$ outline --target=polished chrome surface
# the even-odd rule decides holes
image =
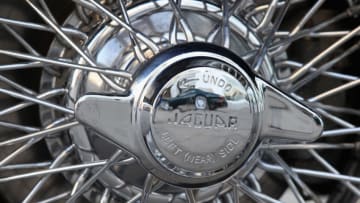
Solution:
[[[108,67],[113,67],[117,69],[126,70],[130,72],[136,72],[141,64],[136,60],[139,58],[136,53],[136,48],[132,53],[132,42],[128,40],[129,35],[126,29],[117,29],[112,25],[116,22],[109,22],[109,25],[101,28],[89,41],[86,46],[89,51],[94,53],[97,62]],[[159,46],[164,49],[170,46],[168,41],[170,37],[167,28],[172,25],[172,10],[166,7],[168,0],[164,1],[157,1],[157,5],[151,2],[145,2],[134,7],[128,9],[129,18],[136,19],[132,21],[132,26],[140,26],[143,32],[150,33],[159,33],[160,38],[156,37],[152,39],[160,44]],[[93,130],[79,126],[70,130],[69,133],[72,137],[74,142],[83,150],[77,150],[82,160],[85,162],[99,159],[99,155],[113,153],[114,147],[105,141],[99,141],[101,136],[96,134]],[[196,41],[205,41],[208,34],[211,30],[212,25],[216,23],[221,17],[220,13],[216,12],[220,9],[212,4],[205,4],[210,13],[195,13],[191,10],[201,10],[204,6],[203,2],[191,1],[183,1],[181,5],[190,10],[182,13],[187,18],[193,19],[188,22],[192,26],[192,30],[196,35]],[[70,76],[68,86],[70,90],[67,105],[70,109],[75,107],[75,101],[88,92],[93,93],[97,92],[101,94],[106,93],[113,92],[96,73],[84,74],[84,71],[76,70]],[[236,53],[246,54],[249,49],[254,49],[260,42],[256,35],[252,32],[246,24],[237,18],[231,18],[229,21],[232,31],[231,38],[238,43],[229,48]],[[273,74],[273,67],[266,56],[265,61],[261,69],[261,74],[270,80]],[[124,182],[121,180],[117,180],[116,176],[109,171],[109,178],[106,178],[106,183],[112,182],[113,187]],[[178,31],[176,38],[179,44],[186,39],[182,33]],[[140,167],[137,167],[140,172],[137,173],[146,175],[146,171],[142,171]],[[153,54],[145,50],[144,55],[149,57]],[[62,54],[65,50],[59,50],[53,55]],[[194,22],[201,21],[201,26],[198,25],[194,27]],[[142,184],[142,182],[137,181],[137,184]],[[134,181],[132,178],[126,181]],[[143,46],[142,49],[147,48]],[[89,153],[94,151],[96,153]]]
[[[151,60],[135,78],[129,94],[124,96],[104,96],[93,94],[84,96],[78,100],[75,109],[75,115],[78,120],[98,132],[104,137],[136,156],[141,163],[156,176],[166,182],[180,186],[195,187],[220,181],[231,175],[242,167],[253,167],[243,163],[257,157],[251,154],[263,139],[274,138],[290,140],[312,141],[318,138],[322,132],[323,124],[321,118],[311,110],[263,80],[255,76],[243,60],[237,56],[223,48],[203,43],[189,43],[166,50]]]
[[[57,1],[35,0],[1,0],[0,5],[0,84],[0,133],[0,202],[99,202],[103,203],[128,202],[178,203],[191,202],[207,203],[268,202],[320,202],[337,199],[349,202],[360,197],[357,156],[359,148],[356,137],[359,132],[357,90],[360,84],[354,56],[359,50],[359,27],[357,19],[360,11],[358,1],[304,0],[285,1],[183,0],[126,1],[122,0],[71,0]]]
[[[239,73],[238,79],[224,71],[206,67],[200,67],[187,70],[176,75],[172,78],[163,86],[154,102],[154,109],[152,110],[151,137],[155,149],[151,149],[159,162],[178,173],[183,173],[187,171],[186,175],[193,176],[189,173],[199,174],[214,171],[224,170],[241,156],[248,146],[252,136],[256,133],[253,129],[253,123],[258,121],[253,116],[254,113],[252,109],[256,108],[250,98],[254,93]],[[179,167],[176,169],[171,167],[173,166]]]
[[[262,135],[275,138],[303,141],[313,141],[319,138],[323,130],[323,122],[320,116],[311,109],[290,96],[281,91],[260,79],[258,79],[257,82],[258,86],[261,90],[264,99],[263,103],[262,128]]]

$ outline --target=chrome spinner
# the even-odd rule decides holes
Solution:
[[[205,43],[189,43],[170,48],[157,55],[147,63],[134,76],[134,81],[127,95],[107,95],[89,94],[80,98],[76,105],[76,116],[79,121],[97,131],[100,135],[116,144],[136,157],[141,164],[151,173],[167,183],[179,186],[194,187],[207,186],[221,181],[252,166],[251,161],[256,154],[256,149],[263,140],[278,139],[312,141],[320,136],[322,129],[322,121],[313,111],[280,91],[260,78],[254,75],[248,66],[241,58],[224,48]]]

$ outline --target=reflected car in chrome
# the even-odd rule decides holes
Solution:
[[[196,108],[199,109],[207,109],[214,110],[218,108],[225,107],[227,106],[227,103],[224,97],[213,93],[197,89],[190,89],[184,91],[180,94],[175,97],[167,99],[162,99],[160,105],[165,108],[170,109],[176,109],[180,106],[191,104],[191,105],[195,104]]]

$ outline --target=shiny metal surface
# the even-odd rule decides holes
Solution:
[[[178,173],[182,173],[187,171],[191,173],[187,173],[190,177],[192,173],[207,173],[222,170],[226,168],[240,157],[246,149],[251,136],[254,134],[253,129],[253,122],[257,122],[253,116],[252,109],[256,108],[249,98],[255,93],[249,88],[245,88],[248,84],[241,84],[240,80],[245,81],[239,72],[237,78],[224,71],[208,67],[191,68],[176,75],[167,82],[159,92],[157,97],[154,102],[154,107],[152,111],[151,134],[151,139],[154,143],[152,150],[159,162]],[[175,165],[177,169],[170,167]]]
[[[323,126],[321,119],[314,112],[263,80],[255,76],[241,58],[223,48],[203,43],[192,43],[171,48],[157,55],[153,60],[146,64],[142,72],[137,75],[128,96],[105,96],[91,95],[82,97],[77,103],[75,109],[76,118],[81,122],[99,132],[103,136],[129,152],[134,154],[143,165],[156,176],[166,182],[180,186],[195,187],[220,181],[231,175],[241,167],[245,161],[249,161],[252,152],[259,144],[262,139],[273,138],[292,140],[312,141],[320,136]],[[246,163],[245,167],[253,167]]]
[[[110,24],[97,31],[96,35],[92,37],[86,46],[88,50],[94,54],[97,62],[108,67],[135,72],[141,64],[137,60],[136,50],[132,51],[132,42],[128,40],[128,32],[124,29],[119,30],[113,26],[114,22],[109,22]],[[141,31],[147,34],[156,33],[161,37],[155,37],[151,39],[161,44],[159,46],[163,49],[168,48],[169,33],[167,28],[171,26],[172,10],[166,7],[168,0],[152,2],[144,2],[133,8],[128,8],[127,12],[132,21],[132,26],[141,28]],[[111,154],[116,148],[107,141],[103,141],[99,135],[89,128],[77,127],[68,132],[72,137],[74,142],[79,146],[78,152],[81,158],[84,162],[94,160],[98,160],[106,154]],[[216,12],[220,9],[211,3],[205,4],[210,13],[194,13],[193,10],[200,10],[204,8],[204,3],[196,1],[182,1],[182,7],[187,9],[182,14],[187,18],[192,18],[189,22],[196,37],[196,41],[205,41],[206,37],[212,26],[222,16]],[[93,73],[86,74],[82,71],[76,70],[70,76],[68,86],[70,90],[67,105],[71,108],[75,107],[75,101],[88,92],[93,93],[97,92],[101,94],[115,93],[107,87],[103,80]],[[232,30],[231,39],[237,42],[237,44],[233,44],[228,48],[236,53],[243,54],[247,53],[248,49],[254,49],[260,42],[258,38],[249,28],[244,22],[236,18],[229,18],[229,24]],[[260,72],[266,78],[271,81],[274,74],[269,59],[266,57]],[[109,177],[105,178],[105,182],[115,187],[123,182],[118,176],[125,178],[129,177],[109,172]],[[182,43],[186,38],[179,30],[176,36],[178,43]],[[146,175],[146,171],[137,165],[135,167],[139,174]],[[141,185],[142,183],[139,177],[134,184]],[[57,50],[55,54],[62,54],[65,50]],[[133,184],[134,178],[125,179]],[[149,57],[153,53],[145,52],[143,53]],[[72,19],[75,21],[72,26],[76,26],[76,20]],[[203,22],[199,24],[196,23]]]
[[[344,196],[352,196],[346,200],[360,197],[360,191],[355,184],[359,182],[356,154],[359,147],[356,136],[359,132],[358,122],[352,118],[360,115],[356,106],[351,103],[359,84],[358,73],[349,66],[357,64],[352,55],[359,49],[359,27],[354,20],[359,14],[360,8],[354,1],[340,2],[320,0],[314,1],[295,1],[173,0],[135,1],[116,0],[66,0],[62,1],[28,0],[3,0],[0,4],[0,29],[4,28],[0,35],[0,82],[1,112],[0,131],[2,135],[0,142],[0,202],[103,202],[195,203],[276,202],[323,202],[322,196],[333,200],[336,189],[344,186]],[[24,4],[20,17],[15,17],[22,4]],[[337,183],[335,187],[327,183],[327,179]],[[290,193],[294,199],[283,199]],[[41,73],[40,90],[37,82]],[[316,113],[323,115],[323,121]]]
[[[260,79],[257,79],[257,84],[263,95],[264,100],[263,101],[262,130],[261,134],[265,137],[269,137],[309,142],[318,139],[323,130],[323,122],[320,116],[311,109],[290,96],[281,91]]]

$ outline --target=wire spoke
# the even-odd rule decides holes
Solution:
[[[235,1],[231,7],[227,12],[227,14],[225,17],[223,13],[223,16],[226,18],[222,18],[221,22],[215,25],[211,32],[210,33],[207,37],[206,41],[212,43],[210,42],[214,42],[215,38],[223,27],[224,22],[227,23],[229,23],[230,17],[232,17],[233,16],[235,11],[239,8],[242,8],[246,2],[245,0],[237,0],[239,1]]]
[[[323,116],[329,119],[339,125],[347,128],[355,128],[355,125],[354,125],[347,121],[342,119],[343,118],[340,118],[324,110],[319,108],[317,108],[316,111],[320,113]]]
[[[12,106],[4,109],[0,110],[0,116],[5,116],[3,115],[9,114],[14,112],[19,111],[25,108],[34,104],[38,104],[38,103],[31,101],[27,102],[23,102]],[[60,89],[53,89],[35,96],[35,98],[40,100],[52,98],[56,96],[62,95],[66,93],[67,91],[67,90],[62,88]]]
[[[328,112],[324,109],[318,108],[316,108],[316,111],[321,114],[325,117],[338,124],[345,127],[349,128],[353,128],[356,126],[344,120],[343,119]],[[317,105],[319,105],[319,102],[315,102],[318,100],[316,99],[313,101],[309,99],[306,103],[311,106],[311,105],[315,104],[314,107]],[[304,98],[294,93],[291,94],[291,95],[304,102]],[[359,80],[360,79],[356,79],[351,82],[355,82]],[[335,87],[334,89],[336,89]]]
[[[195,190],[191,189],[186,189],[185,192],[187,200],[189,203],[197,203],[195,192]]]
[[[60,37],[78,53],[88,64],[94,67],[98,66],[97,65],[85,52],[76,43],[71,40],[69,36],[66,35],[57,24],[50,19],[34,4],[33,4],[31,0],[26,0],[26,1],[35,12],[52,28],[59,37]],[[111,87],[116,90],[121,92],[126,91],[126,85],[125,87],[121,87],[106,76],[102,74],[98,75]]]
[[[340,80],[351,81],[359,79],[359,77],[342,73],[333,72],[329,71],[324,71],[320,73],[320,74],[328,77],[335,78]],[[305,65],[303,64],[298,62],[292,61],[282,61],[278,63],[277,62],[277,67],[280,68],[286,68],[299,69]],[[318,69],[313,67],[312,66],[309,70],[310,73],[317,72]]]
[[[254,173],[250,173],[247,178],[247,179],[251,185],[255,190],[255,191],[260,192],[262,191],[259,181],[258,182],[256,175],[255,177]]]
[[[48,175],[43,177],[42,177],[35,185],[30,192],[22,202],[24,203],[28,203],[31,202],[34,197],[39,191],[46,183],[50,177],[50,175]],[[50,166],[49,169],[57,168],[59,166],[66,160],[71,153],[73,153],[74,147],[74,145],[71,145],[64,150],[55,158],[53,162]]]
[[[19,147],[4,158],[0,161],[0,166],[3,166],[7,164],[13,160],[17,157],[22,153],[38,142],[43,139],[46,135],[31,139],[26,142],[26,143]],[[57,125],[61,124],[65,122],[69,121],[70,118],[64,117],[66,118],[62,118],[58,119],[47,126],[46,125],[45,129],[50,129]],[[39,133],[39,130],[38,131]]]
[[[0,166],[0,171],[11,170],[16,170],[33,169],[46,168],[50,166],[51,164],[51,162],[38,162],[36,163],[15,164],[3,166]]]
[[[335,174],[340,174],[333,166],[317,153],[315,150],[311,149],[309,152],[319,163],[329,171]],[[360,195],[360,190],[358,188],[348,181],[341,181],[344,185],[350,189],[353,193],[359,197]]]
[[[21,146],[11,153],[1,160],[0,165],[1,166],[3,166],[7,164],[13,160],[17,157],[22,153],[28,149],[36,143],[42,139],[37,138],[39,139],[32,139],[28,141],[28,142]]]
[[[13,123],[4,121],[0,121],[0,126],[3,127],[9,128],[17,130],[28,133],[35,132],[39,130],[40,129],[32,126],[27,126]]]
[[[40,4],[43,8],[46,14],[49,18],[50,19],[54,22],[58,22],[57,21],[50,10],[50,9],[46,3],[45,0],[38,0]]]
[[[74,111],[71,109],[55,104],[46,101],[33,96],[29,96],[22,94],[9,90],[1,88],[0,89],[0,93],[2,93],[15,98],[20,99],[34,103],[48,107],[59,111],[68,114],[74,114]]]
[[[28,52],[34,55],[41,55],[27,42],[26,42],[24,38],[20,36],[17,32],[7,25],[6,24],[2,24],[2,25],[5,29],[6,30],[23,46]]]
[[[231,185],[236,189],[240,191],[249,197],[256,202],[261,203],[271,202],[272,203],[281,203],[281,202],[270,197],[262,193],[257,192],[251,189],[251,188],[241,181],[235,180],[237,179],[232,179],[230,182]]]
[[[336,31],[327,31],[315,32],[307,33],[306,37],[315,38],[323,38],[327,37],[329,38],[338,37],[342,37],[348,34],[351,31],[343,30]],[[290,32],[286,31],[279,31],[275,33],[275,36],[279,38],[283,37],[287,37],[290,35]],[[360,35],[360,33],[357,33],[357,35]],[[289,37],[287,40],[292,38]],[[291,40],[290,40],[291,42],[293,41]],[[299,37],[298,35],[297,37]]]
[[[360,79],[359,79],[352,81],[345,84],[339,86],[335,88],[331,89],[316,96],[312,97],[307,100],[310,102],[316,102],[323,99],[333,95],[347,90],[355,87],[359,85],[360,83]]]
[[[126,202],[127,203],[135,203],[139,201],[137,200],[140,200],[142,196],[142,194],[143,193],[139,192]]]
[[[288,36],[291,37],[300,31],[305,24],[309,21],[316,12],[323,4],[326,0],[317,0],[316,2],[310,10],[309,8],[309,10],[300,21],[293,29]],[[278,53],[282,53],[289,47],[291,43],[289,43],[285,45],[278,48],[276,52]]]
[[[95,11],[100,11],[105,14],[110,18],[120,25],[129,32],[131,33],[137,38],[149,47],[153,52],[155,54],[159,53],[159,48],[156,44],[156,43],[152,41],[153,40],[149,38],[142,33],[123,21],[99,3],[94,0],[88,0],[93,6],[97,8]],[[78,1],[82,1],[84,0],[80,0]]]
[[[154,185],[158,183],[159,180],[157,178],[150,174],[148,174],[145,180],[142,193],[141,200],[141,201],[139,202],[144,203],[148,202],[150,194],[152,193]]]
[[[357,41],[359,42],[355,44],[338,56],[331,60],[327,62],[323,65],[319,67],[316,71],[303,78],[296,83],[291,86],[292,87],[288,89],[289,92],[293,92],[299,89],[313,80],[317,77],[323,72],[331,68],[340,61],[352,54],[359,49],[360,45],[360,41]]]
[[[129,36],[131,40],[133,49],[135,54],[137,58],[140,62],[145,62],[146,60],[146,58],[143,53],[141,49],[141,47],[138,40],[134,35],[133,33],[129,32]],[[127,23],[130,27],[131,25],[131,23],[125,6],[124,1],[125,0],[118,0],[118,2],[120,6],[125,23]]]
[[[24,63],[18,63],[8,64],[0,65],[0,71],[15,70],[19,69],[30,68],[38,67],[42,64],[39,62],[26,62]],[[1,55],[2,53],[2,52],[0,53]]]
[[[21,20],[16,20],[5,18],[0,17],[0,23],[4,24],[17,26],[27,28],[44,31],[55,33],[55,31],[50,27],[43,25],[30,22],[20,21]],[[68,28],[64,27],[60,27],[61,30],[65,33],[69,35],[78,37],[82,39],[86,39],[89,37],[84,33],[82,32],[77,29]]]
[[[269,24],[270,24],[273,17],[277,8],[278,2],[278,0],[272,0],[270,4],[269,4],[266,12],[263,18],[259,24],[256,28],[256,29],[258,32],[262,32],[265,28],[267,28]]]
[[[291,167],[292,171],[300,175],[304,175],[312,177],[316,177],[321,179],[325,179],[341,181],[347,181],[355,183],[360,183],[360,178],[352,176],[346,175],[337,174],[326,172],[313,170],[298,168]],[[266,163],[264,162],[259,162],[259,166],[265,170],[269,172],[278,173],[284,173],[284,168],[280,166]]]
[[[360,132],[360,127],[355,127],[357,128],[347,128],[343,129],[329,130],[323,132],[322,137],[326,137],[341,136],[351,134],[359,134]]]
[[[74,184],[70,194],[70,196],[73,196],[78,189],[83,185],[86,180],[86,179],[90,172],[90,169],[88,168],[86,168],[78,177]]]
[[[309,69],[322,60],[338,48],[351,39],[360,31],[360,26],[359,26],[354,29],[348,34],[338,40],[323,51],[307,63],[305,65],[290,76],[288,78],[277,81],[282,84],[288,84],[298,79],[306,73]]]
[[[80,0],[73,0],[74,4],[75,2],[76,4],[77,5],[90,10],[94,10],[92,11],[96,10],[96,8],[93,4],[88,1]]]
[[[36,203],[48,203],[57,202],[63,199],[64,199],[69,196],[70,192],[64,192],[62,193],[61,193],[52,197],[48,198],[44,200],[39,201]]]
[[[110,200],[110,189],[108,188],[106,188],[103,193],[100,200],[100,203],[108,203]]]
[[[5,29],[23,46],[27,51],[33,55],[37,56],[41,56],[40,55],[28,42],[13,29],[6,24],[2,24]],[[54,75],[59,75],[59,73],[53,69],[45,68],[48,72]],[[44,1],[42,0],[42,4],[44,4],[43,6],[47,8],[47,7]]]
[[[13,145],[19,143],[24,142],[31,139],[45,136],[59,132],[69,129],[75,126],[79,125],[79,122],[75,121],[67,123],[51,128],[47,129],[32,133],[16,138],[15,138],[0,142],[0,147],[9,145]]]
[[[35,95],[36,93],[36,92],[24,86],[23,86],[16,82],[10,79],[9,78],[2,75],[0,75],[0,81],[9,86],[10,87],[11,87],[17,90],[30,95]]]
[[[169,28],[169,38],[170,44],[175,45],[178,43],[177,34],[178,36],[178,23],[176,22],[176,18],[173,13],[171,20]],[[175,4],[180,4],[181,6],[181,0],[176,0]]]
[[[109,159],[104,166],[103,166],[93,175],[85,182],[79,188],[75,193],[73,193],[71,197],[65,202],[70,203],[71,203],[75,202],[77,198],[78,198],[95,182],[101,174],[102,174],[106,171],[109,170],[110,167],[114,165],[114,164],[118,159],[123,152],[121,150],[117,150]]]
[[[283,176],[288,185],[289,185],[290,189],[293,193],[295,197],[299,203],[305,203],[305,201],[302,196],[300,192],[296,186],[294,182],[291,178],[289,174],[285,173],[284,175],[283,173]]]
[[[274,161],[278,162],[279,165],[284,169],[285,173],[289,175],[302,190],[302,192],[305,194],[303,195],[309,196],[316,202],[320,203],[322,202],[319,198],[303,181],[292,169],[292,168],[288,166],[282,158],[274,151],[268,151],[268,154],[272,157]]]
[[[228,14],[230,14],[229,1],[227,0],[223,0],[222,6],[223,8],[223,18],[221,26],[221,43],[224,47],[229,48],[230,46],[230,31],[229,20],[231,16]]]
[[[312,106],[326,110],[330,112],[345,114],[353,115],[358,116],[360,116],[360,111],[356,109],[345,107],[341,107],[330,105],[325,104],[321,103],[311,103]]]
[[[232,198],[234,203],[240,203],[240,195],[241,197],[240,191],[236,188],[234,188],[232,192],[232,194],[233,198]]]
[[[173,14],[171,21],[169,29],[169,36],[170,44],[175,45],[178,43],[177,37],[178,33],[178,23],[176,22],[176,18]],[[177,0],[176,4],[181,4],[181,0]]]
[[[285,39],[280,40],[272,44],[271,49],[272,50],[279,47],[284,46],[297,40],[315,33],[320,30],[348,17],[357,16],[359,12],[360,14],[360,6],[356,6],[352,9],[350,9],[343,12],[334,17],[323,22],[317,25],[307,29],[302,30],[298,32],[292,36]],[[346,35],[347,35],[351,32],[349,31],[348,30]],[[357,35],[355,32],[355,36]]]
[[[181,6],[181,1],[178,1],[178,3],[175,3],[174,0],[169,0],[169,4],[173,10],[174,15],[178,24],[179,24],[183,31],[185,35],[187,41],[190,42],[194,41],[194,36],[192,31],[179,6]]]
[[[267,149],[288,150],[296,150],[319,149],[325,149],[327,150],[332,149],[336,150],[343,149],[353,149],[357,146],[356,145],[355,143],[338,143],[334,144],[326,143],[317,143],[311,144],[308,143],[304,144],[263,144],[261,147],[261,149]]]
[[[250,18],[254,17],[259,14],[264,13],[267,11],[270,6],[270,4],[268,3],[264,4],[262,4],[257,6],[249,11],[245,14],[245,19],[249,20]],[[286,2],[287,1],[281,1],[275,6],[278,8],[283,6]],[[295,0],[290,2],[291,4],[295,4],[303,1],[305,0]]]
[[[3,183],[12,181],[25,179],[35,177],[43,176],[51,174],[64,173],[62,172],[81,170],[81,169],[97,167],[105,165],[107,162],[107,160],[98,160],[100,161],[96,161],[88,163],[74,164],[74,165],[58,167],[57,168],[40,170],[33,172],[25,173],[17,175],[10,176],[8,177],[0,178],[0,183]]]
[[[271,29],[267,35],[267,37],[264,42],[259,49],[257,54],[251,67],[255,72],[259,71],[265,57],[272,41],[273,41],[275,35],[276,29],[277,31],[282,21],[285,16],[290,5],[290,1],[286,1],[285,5],[283,6],[279,12],[279,13],[275,18],[273,27]]]
[[[67,68],[84,70],[92,72],[100,73],[106,75],[110,75],[120,77],[122,77],[130,81],[132,80],[131,76],[128,72],[106,68],[103,68],[95,66],[88,66],[74,63],[70,62],[66,59],[59,58],[58,60],[52,59],[50,59],[46,57],[36,56],[18,52],[6,50],[1,50],[0,48],[0,54],[1,54],[21,59],[29,60],[34,61],[39,65],[39,62],[46,64],[59,66],[61,68]],[[5,66],[3,69],[0,65],[0,70],[11,70],[11,67],[9,67]],[[13,69],[19,69],[19,67],[15,66],[14,65]],[[22,67],[27,69],[27,66]],[[28,67],[32,67],[34,66],[30,66]]]

